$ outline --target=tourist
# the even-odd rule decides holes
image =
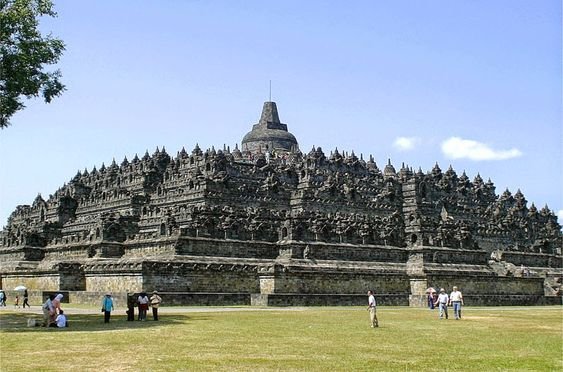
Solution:
[[[148,310],[149,299],[146,293],[144,292],[143,292],[138,296],[137,301],[139,309],[139,313],[138,320],[141,321],[145,321],[146,319],[147,310]]]
[[[114,308],[114,305],[112,297],[110,293],[107,293],[103,299],[102,301],[102,305],[101,310],[104,314],[104,323],[109,323],[111,312]]]
[[[463,304],[463,297],[461,292],[459,291],[457,286],[454,286],[449,298],[450,304],[453,305],[454,315],[456,320],[461,319],[461,307]]]
[[[30,307],[28,300],[29,296],[28,294],[28,290],[26,289],[24,290],[23,301],[23,307],[25,310],[26,304],[29,309]]]
[[[6,295],[4,291],[2,290],[0,290],[0,306],[4,306],[5,308],[6,304],[5,303],[6,299]]]
[[[369,311],[370,319],[370,324],[371,328],[378,327],[378,321],[376,313],[376,301],[374,296],[373,291],[369,290],[367,294],[368,296],[368,306],[367,310]]]
[[[20,296],[16,295],[14,303],[14,308],[18,308],[20,307],[19,302],[19,297]]]
[[[61,310],[61,303],[64,296],[60,293],[56,295],[52,302],[54,307],[58,314]]]
[[[44,321],[43,325],[44,327],[48,327],[49,326],[51,322],[52,316],[55,312],[55,309],[52,302],[55,298],[54,295],[49,295],[46,300],[42,306]]]
[[[162,300],[157,291],[153,291],[153,293],[150,299],[150,304],[152,308],[153,318],[154,321],[158,321],[158,308]]]
[[[447,305],[448,307],[449,298],[447,294],[446,293],[444,288],[440,288],[440,295],[439,293],[438,298],[435,304],[435,306],[439,306],[439,319],[443,319],[443,318],[445,314],[445,319],[448,319],[448,312]]]
[[[58,314],[62,311],[61,306],[61,302],[63,298],[63,295],[59,293],[55,297],[52,301],[52,303],[54,310],[51,314],[51,318],[50,323],[55,323],[57,314]]]
[[[127,312],[126,310],[127,317],[127,321],[134,321],[134,309],[137,303],[136,299],[135,298],[134,293],[131,293],[127,292]]]
[[[64,328],[68,326],[68,324],[66,316],[64,313],[65,312],[61,309],[58,315],[54,324],[56,324],[56,327],[60,328]]]
[[[436,301],[436,292],[434,288],[428,288],[427,291],[428,294],[427,299],[429,309],[435,309],[434,304]]]

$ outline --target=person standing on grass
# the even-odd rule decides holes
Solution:
[[[148,310],[149,299],[146,293],[142,292],[138,297],[137,300],[139,309],[139,313],[138,320],[141,321],[145,321],[146,319],[147,310]]]
[[[461,292],[459,291],[457,286],[454,286],[449,298],[450,304],[451,305],[453,305],[455,320],[461,319],[461,307],[463,304],[463,297]]]
[[[447,294],[446,293],[444,288],[440,288],[440,295],[439,293],[438,298],[435,304],[435,306],[439,306],[439,319],[443,319],[443,318],[445,314],[445,319],[448,319],[448,312],[447,305],[448,307],[449,298]]]
[[[153,319],[154,321],[158,321],[158,308],[162,300],[157,291],[153,291],[153,293],[151,297],[150,298],[150,302],[152,309],[153,315]]]
[[[104,314],[104,323],[109,323],[111,312],[114,309],[114,305],[112,297],[110,293],[107,293],[103,299],[102,302],[102,307],[101,309]]]
[[[126,313],[127,313],[127,321],[134,321],[134,309],[137,303],[137,302],[135,298],[134,293],[131,293],[127,292],[127,307],[128,309]]]
[[[369,290],[367,294],[368,296],[368,306],[367,310],[369,311],[370,317],[370,324],[371,328],[379,327],[378,326],[378,321],[376,313],[376,301],[374,296],[373,291]]]

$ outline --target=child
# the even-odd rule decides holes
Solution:
[[[59,328],[63,328],[68,326],[68,324],[66,316],[64,315],[64,311],[61,309],[58,316],[56,318],[56,326]]]
[[[14,305],[15,309],[16,307],[19,308],[20,308],[19,301],[19,296],[16,295]]]

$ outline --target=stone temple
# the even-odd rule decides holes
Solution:
[[[381,304],[421,306],[425,303],[425,291],[430,287],[460,287],[468,305],[561,304],[562,233],[555,214],[546,207],[540,209],[528,203],[521,191],[496,193],[494,184],[476,175],[472,181],[465,173],[458,175],[451,166],[444,172],[437,164],[427,173],[404,166],[397,171],[390,161],[381,168],[372,159],[336,150],[326,153],[319,147],[302,153],[296,139],[280,121],[275,102],[265,102],[260,120],[235,148],[181,150],[174,157],[158,147],[154,153],[80,172],[45,200],[39,195],[31,205],[17,206],[0,235],[0,284],[7,291],[23,284],[37,297],[54,291],[66,293],[71,302],[87,302],[110,290],[118,298],[128,292],[159,290],[167,303],[188,304],[320,305],[364,305],[366,290],[374,289]]]

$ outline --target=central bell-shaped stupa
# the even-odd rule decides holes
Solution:
[[[265,102],[263,108],[259,123],[254,125],[251,131],[245,135],[241,143],[243,151],[247,150],[253,153],[271,151],[298,151],[298,144],[294,135],[288,132],[286,124],[281,123],[278,114],[277,107],[275,102]]]

